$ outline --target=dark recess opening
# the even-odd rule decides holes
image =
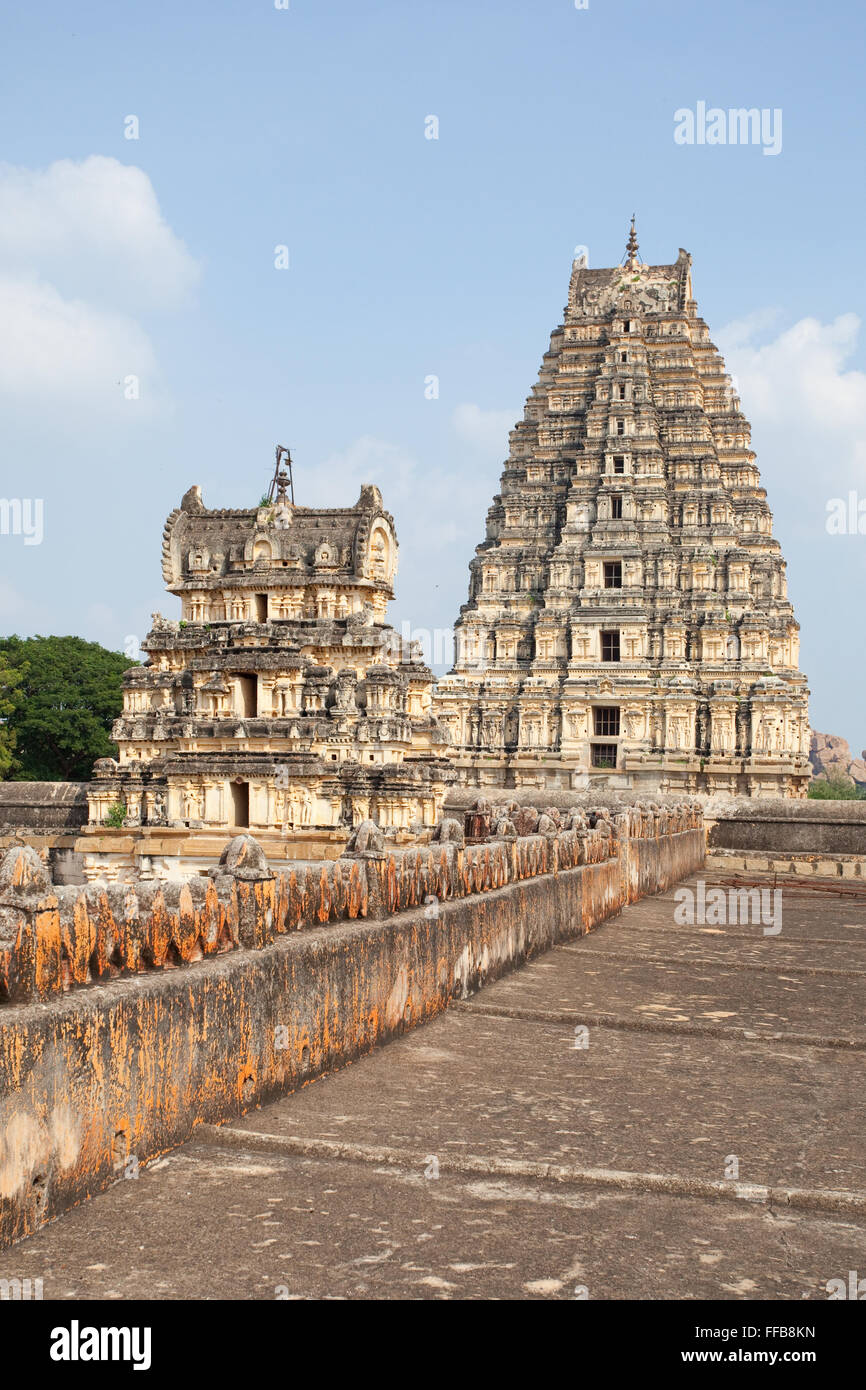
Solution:
[[[255,675],[244,674],[239,676],[241,699],[241,711],[244,717],[254,717],[257,713],[257,679]]]
[[[594,731],[597,736],[610,737],[618,737],[620,733],[620,707],[613,706],[594,707]]]
[[[233,823],[235,827],[247,828],[249,824],[249,783],[232,783],[231,788],[233,807]]]
[[[617,760],[617,744],[593,744],[591,748],[591,766],[598,768],[616,768]]]

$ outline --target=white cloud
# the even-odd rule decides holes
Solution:
[[[365,434],[342,450],[333,453],[311,474],[304,498],[296,488],[296,499],[303,505],[331,506],[336,505],[352,506],[357,499],[362,485],[370,483],[379,486],[384,496],[386,508],[397,499],[409,497],[417,480],[418,462],[399,446]]]
[[[504,460],[508,453],[509,433],[515,424],[515,413],[510,410],[485,410],[473,403],[466,403],[456,406],[452,416],[452,425],[459,438],[484,452],[493,453]]]
[[[855,314],[847,313],[826,324],[808,316],[763,345],[755,341],[767,321],[760,315],[725,328],[718,337],[729,368],[736,376],[743,410],[755,428],[756,446],[765,463],[771,463],[777,482],[825,497],[830,489],[866,487],[866,374],[847,365],[857,348],[861,322]]]
[[[720,336],[723,337],[728,351],[736,347],[748,344],[755,336],[771,329],[778,321],[780,313],[778,309],[767,307],[745,315],[742,319],[729,322],[722,330]]]
[[[33,401],[63,403],[68,410],[149,410],[155,399],[156,364],[149,338],[134,320],[76,299],[64,299],[52,285],[36,280],[18,280],[0,274],[0,322],[4,323],[0,340],[0,392],[32,405]],[[127,399],[126,393],[138,390],[138,399]]]
[[[173,307],[184,302],[199,279],[199,266],[161,214],[155,191],[145,171],[95,154],[81,161],[61,160],[40,171],[0,163],[0,264],[5,270],[44,277],[62,292],[116,308]]]
[[[150,415],[161,402],[155,350],[137,315],[144,309],[182,306],[197,281],[200,268],[162,216],[150,178],[141,170],[95,154],[81,161],[61,160],[40,171],[0,164],[0,372],[0,391],[8,407],[20,401],[26,423],[33,420],[34,401],[38,401],[41,419],[49,419],[52,409],[62,409],[64,423],[77,411],[79,428],[89,420],[100,429],[112,415],[129,423]]]

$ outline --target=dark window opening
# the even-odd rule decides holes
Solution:
[[[620,662],[620,634],[619,630],[610,630],[601,632],[601,651],[602,661],[609,662]]]
[[[624,419],[619,418],[616,422],[616,435],[621,436],[625,434],[625,423]]]
[[[620,361],[624,363],[628,362],[628,355],[627,351],[622,351],[620,354]]]
[[[631,319],[625,319],[623,325],[623,331],[627,333],[631,331]]]
[[[614,456],[613,462],[614,468],[614,473],[619,474],[624,474],[625,462],[624,456]]]
[[[262,623],[267,621],[268,615],[268,599],[267,594],[256,594],[254,597],[256,621]]]
[[[626,389],[625,385],[620,385],[618,388],[619,395],[619,399],[624,400],[626,399]]]
[[[608,707],[595,707],[593,712],[594,716],[594,731],[597,736],[610,737],[620,737],[620,707],[616,706]]]
[[[255,675],[238,675],[241,700],[241,713],[246,718],[255,717],[257,713],[257,679]]]
[[[610,561],[603,564],[604,578],[604,588],[609,589],[622,587],[622,565],[621,561]]]
[[[249,783],[231,783],[231,789],[233,808],[233,826],[246,829],[249,825]]]
[[[623,513],[622,507],[623,500],[621,495],[615,494],[611,496],[611,515],[612,519],[622,519]]]
[[[615,769],[617,764],[617,744],[591,744],[591,765],[595,768],[604,768]]]

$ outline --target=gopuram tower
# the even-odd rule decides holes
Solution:
[[[798,627],[787,594],[785,568],[740,403],[691,293],[691,257],[681,249],[674,264],[648,266],[641,261],[633,220],[624,262],[613,269],[589,269],[582,258],[574,263],[563,325],[555,330],[523,417],[510,434],[510,453],[487,520],[487,534],[470,565],[470,593],[456,626],[456,666],[439,684],[435,707],[453,742],[452,757],[462,781],[481,787],[576,788],[601,785],[632,790],[803,797],[810,777],[806,678],[798,670]]]
[[[453,771],[448,761],[447,738],[432,715],[432,672],[387,623],[386,615],[397,568],[397,537],[378,488],[364,485],[354,507],[319,509],[295,506],[280,451],[270,496],[247,510],[208,509],[197,486],[190,488],[166,522],[162,550],[165,587],[181,600],[181,617],[170,621],[154,613],[152,629],[143,643],[147,663],[124,674],[124,709],[113,730],[120,756],[97,761],[89,789],[90,825],[189,831],[243,829],[284,837],[345,831],[368,817],[393,830],[435,825]]]

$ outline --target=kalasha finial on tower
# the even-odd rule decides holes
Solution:
[[[640,263],[638,257],[638,252],[639,246],[636,234],[635,225],[635,215],[633,214],[631,218],[631,223],[626,252],[626,269],[636,268]]]
[[[267,497],[269,503],[273,502],[276,493],[277,500],[285,500],[288,488],[292,505],[294,505],[294,496],[292,462],[289,449],[284,446],[277,445],[275,449],[276,463],[274,476],[271,482]]]

